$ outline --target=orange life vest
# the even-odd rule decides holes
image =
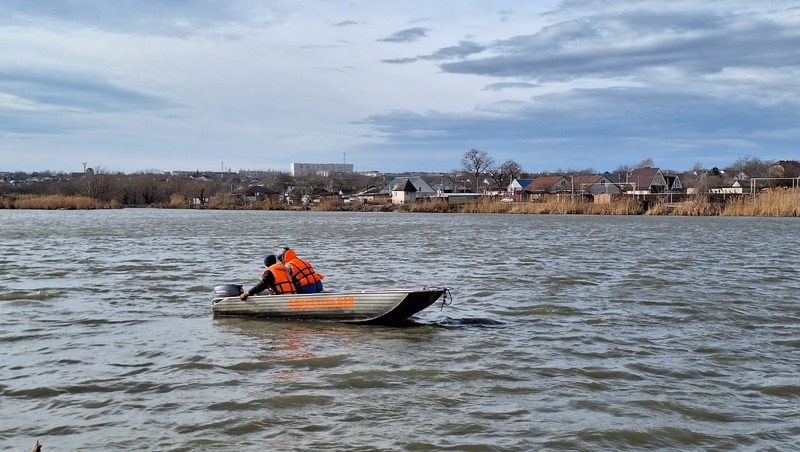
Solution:
[[[273,275],[275,285],[277,294],[295,294],[296,292],[295,286],[288,270],[282,263],[278,262],[267,268]]]
[[[296,284],[300,287],[315,283],[322,280],[322,276],[315,272],[310,264],[296,257],[295,257],[286,263],[286,265],[290,270],[292,276],[296,282]]]

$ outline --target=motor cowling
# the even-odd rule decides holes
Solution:
[[[215,296],[219,298],[230,297],[238,296],[243,293],[243,286],[236,284],[225,284],[221,285],[214,286]]]

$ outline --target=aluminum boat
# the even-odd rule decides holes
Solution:
[[[414,290],[388,290],[337,292],[324,292],[313,294],[269,295],[257,295],[248,297],[246,301],[240,300],[241,287],[235,284],[215,287],[217,296],[212,300],[212,311],[215,316],[257,317],[261,318],[324,321],[354,323],[377,323],[388,324],[401,322],[428,307],[442,297],[442,304],[448,304],[449,292],[447,288],[425,288]]]

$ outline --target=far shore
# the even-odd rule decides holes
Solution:
[[[192,206],[182,198],[172,198],[168,204],[136,206],[154,208],[186,208],[216,210],[272,210],[378,212],[401,212],[498,214],[641,215],[706,216],[800,217],[800,189],[788,189],[771,191],[720,202],[713,202],[703,195],[680,203],[655,202],[647,203],[632,197],[618,199],[606,204],[594,203],[583,198],[553,198],[540,202],[503,202],[487,199],[452,206],[442,199],[432,198],[407,204],[373,203],[345,203],[340,200],[326,200],[306,206],[287,205],[264,201],[248,204],[231,203],[228,199],[210,199],[206,205]],[[117,200],[105,201],[85,196],[47,195],[43,196],[25,195],[21,196],[0,196],[0,209],[82,210],[120,208],[125,207]]]

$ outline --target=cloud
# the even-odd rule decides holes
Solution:
[[[793,149],[800,130],[793,105],[755,106],[748,102],[640,88],[612,89],[581,90],[540,96],[525,104],[516,103],[516,111],[499,114],[489,109],[468,114],[450,114],[438,112],[417,113],[406,111],[394,111],[365,118],[365,122],[381,133],[389,145],[436,149],[464,149],[480,147],[489,152],[511,152],[530,170],[541,168],[546,160],[557,166],[570,166],[560,155],[566,151],[576,163],[589,157],[579,157],[587,151],[591,155],[590,164],[601,170],[610,169],[619,164],[632,162],[619,161],[626,155],[647,156],[687,168],[710,153],[717,159],[727,157],[732,160],[770,143],[774,150]]]
[[[469,41],[461,41],[458,45],[445,47],[429,55],[421,56],[419,59],[434,60],[461,59],[474,54],[479,53],[485,50],[485,46]]]
[[[585,77],[608,77],[631,76],[648,69],[671,67],[683,72],[698,74],[712,74],[729,67],[784,67],[800,65],[800,54],[793,49],[800,48],[800,29],[795,24],[778,22],[764,18],[757,20],[731,15],[691,12],[663,12],[636,11],[616,14],[596,15],[558,23],[530,35],[520,35],[485,46],[494,55],[440,65],[444,72],[541,80],[569,80]]]
[[[506,89],[528,89],[537,87],[542,85],[532,83],[524,82],[501,82],[497,83],[493,83],[488,85],[483,89],[486,91],[500,91]]]
[[[616,158],[636,163],[646,156],[689,167],[703,155],[717,161],[730,153],[793,158],[800,136],[796,122],[800,99],[800,10],[792,0],[747,3],[739,0],[700,3],[682,0],[666,3],[649,0],[567,0],[543,3],[502,0],[498,3],[467,2],[457,9],[435,2],[410,3],[360,2],[353,20],[343,20],[340,6],[327,1],[293,2],[132,0],[39,2],[7,0],[0,18],[0,143],[5,161],[29,170],[42,159],[95,151],[103,167],[131,156],[128,165],[169,169],[170,165],[217,166],[220,154],[235,167],[284,168],[301,156],[322,161],[345,152],[357,164],[385,170],[434,169],[456,165],[462,153],[473,146],[491,152],[497,161],[512,157],[531,170],[571,166],[574,162],[595,161],[598,168],[608,168]],[[253,150],[266,148],[261,157],[253,164]]]
[[[47,73],[28,71],[0,71],[0,92],[26,100],[32,104],[76,110],[99,112],[146,110],[168,107],[169,103],[160,97],[151,95],[112,84],[93,75],[51,72]]]
[[[409,58],[403,58],[385,59],[381,60],[381,62],[389,64],[407,64],[412,63],[418,60],[417,58],[411,57]]]
[[[43,2],[34,2],[23,0],[9,0],[3,2],[3,13],[0,17],[0,25],[11,24],[26,24],[40,26],[47,24],[51,26],[77,24],[86,27],[118,32],[172,36],[188,36],[203,33],[209,30],[231,24],[248,24],[256,26],[278,23],[286,18],[288,11],[275,3],[265,4],[261,3],[223,2],[208,0],[179,1],[161,0],[142,2],[131,0],[121,0],[110,2],[104,0]]]
[[[19,71],[0,71],[0,132],[24,134],[60,134],[73,130],[97,127],[99,123],[107,121],[107,114],[131,114],[175,107],[171,103],[157,96],[122,87],[90,75],[52,72],[48,73]]]
[[[385,42],[399,43],[406,42],[412,42],[427,36],[428,29],[421,27],[415,27],[413,28],[405,29],[394,33],[386,38],[379,39],[378,41]]]
[[[431,60],[436,61],[458,59],[462,59],[470,55],[483,51],[485,47],[479,44],[469,41],[461,41],[458,45],[445,47],[431,54],[414,57],[395,58],[387,59],[382,59],[381,62],[389,64],[407,64],[422,60]]]

